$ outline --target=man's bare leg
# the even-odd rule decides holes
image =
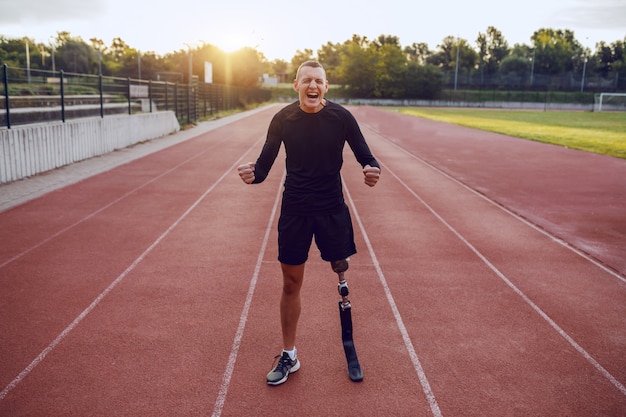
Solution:
[[[300,292],[303,281],[305,264],[295,265],[290,265],[281,263],[281,267],[283,275],[283,286],[282,295],[280,303],[280,308],[281,324],[283,339],[283,350],[293,350],[295,346],[296,334],[297,326],[301,310]]]
[[[296,372],[300,367],[300,362],[295,356],[295,342],[297,325],[301,311],[300,292],[303,280],[304,272],[304,264],[298,265],[290,265],[281,263],[281,267],[283,274],[283,287],[280,305],[281,326],[283,335],[283,352],[274,358],[278,360],[274,369],[267,374],[267,383],[270,385],[280,385],[286,381],[290,373]]]

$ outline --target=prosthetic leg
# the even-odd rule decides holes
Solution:
[[[342,342],[348,365],[348,371],[350,379],[355,382],[359,382],[363,380],[363,373],[357,357],[352,334],[352,328],[351,305],[347,295],[349,294],[347,283],[344,277],[344,273],[348,268],[348,259],[336,261],[331,262],[331,266],[334,272],[338,274],[339,281],[338,285],[338,289],[341,299],[339,302],[339,309],[342,332]]]

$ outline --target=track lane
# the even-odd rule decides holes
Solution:
[[[365,132],[376,156],[386,164],[380,184],[372,189],[363,185],[360,170],[347,151],[344,179],[434,395],[443,415],[525,415],[529,414],[614,415],[626,405],[613,386],[457,236],[411,193],[416,191],[448,223],[514,283],[613,374],[623,369],[623,332],[620,322],[589,310],[599,307],[609,311],[614,300],[621,301],[619,281],[583,260],[572,261],[577,255],[440,173],[421,165],[386,139],[366,128]],[[0,414],[8,409],[35,416],[40,409],[72,414],[109,415],[206,415],[215,411],[253,273],[280,179],[280,161],[262,186],[246,187],[233,171],[179,224],[129,274],[0,405]],[[298,347],[304,366],[281,387],[267,387],[263,379],[280,344],[278,309],[280,282],[274,219],[223,407],[220,415],[433,415],[433,408],[423,390],[361,231],[355,228],[359,253],[352,258],[348,275],[354,307],[355,339],[366,378],[361,385],[350,382],[346,374],[337,309],[336,276],[312,249],[307,267]],[[161,181],[143,195],[144,218],[132,218],[142,224],[153,201],[164,195],[176,196],[163,206],[178,209],[179,193],[199,178],[236,161],[265,130],[274,110],[232,125],[223,136],[241,130],[249,132],[224,144],[230,157],[216,155],[191,168],[176,181]],[[112,223],[136,233],[134,223],[113,212],[99,220],[98,236],[106,236]],[[76,299],[86,299],[77,281],[68,283]],[[95,234],[77,233],[87,247]],[[78,266],[95,258],[86,255],[75,262]],[[572,282],[563,281],[563,271],[572,272]],[[248,154],[252,160],[261,149],[258,144]],[[118,213],[135,213],[131,203]],[[555,266],[548,274],[541,275],[547,265]],[[20,348],[28,343],[24,337],[17,342]],[[31,327],[41,329],[42,323],[30,323]],[[577,283],[587,282],[582,292]]]
[[[280,331],[278,307],[282,283],[276,249],[276,218],[261,271],[245,333],[226,400],[220,416],[257,415],[333,415],[350,416],[373,415],[431,415],[430,406],[415,375],[415,369],[403,363],[409,360],[397,323],[369,254],[361,230],[355,227],[355,238],[360,252],[352,257],[347,277],[350,284],[356,347],[366,376],[363,383],[355,384],[349,380],[341,340],[341,332],[338,310],[337,277],[326,262],[322,262],[314,245],[309,256],[303,288],[303,310],[299,325],[297,345],[302,366],[300,370],[289,377],[289,381],[279,387],[268,387],[263,379],[271,366],[271,359],[280,349]],[[361,168],[354,161],[346,173],[362,181]],[[283,169],[280,155],[272,171]],[[391,356],[401,364],[397,366],[390,362]],[[374,190],[360,183],[365,192]]]
[[[145,241],[142,233],[150,235],[153,228],[149,226],[156,216],[159,220],[155,223],[162,224],[168,224],[170,216],[162,214],[171,213],[178,217],[188,205],[187,199],[181,197],[181,192],[185,193],[189,187],[198,189],[204,187],[204,177],[210,182],[211,171],[221,170],[232,177],[235,159],[225,158],[226,154],[222,146],[222,153],[206,154],[211,157],[197,164],[181,175],[175,175],[175,179],[171,182],[161,179],[153,190],[143,189],[141,193],[136,193],[121,203],[116,204],[112,211],[105,216],[101,214],[72,229],[71,233],[67,233],[66,239],[77,239],[78,245],[67,247],[63,245],[57,245],[53,248],[47,250],[55,250],[55,248],[73,253],[73,259],[67,264],[69,269],[64,276],[68,279],[63,284],[65,291],[61,294],[51,294],[44,289],[44,297],[50,297],[50,312],[54,308],[55,314],[50,313],[53,320],[63,326],[63,322],[67,322],[79,312],[82,307],[88,304],[90,299],[101,290],[93,287],[93,283],[89,283],[90,290],[84,289],[84,278],[76,268],[80,264],[92,269],[90,273],[99,277],[100,280],[106,282],[106,276],[116,276],[103,273],[92,263],[93,256],[87,257],[81,261],[81,257],[75,255],[81,251],[80,246],[87,246],[86,251],[90,254],[104,253],[111,255],[111,259],[107,258],[102,264],[116,263],[110,261],[113,259],[123,264],[128,259],[132,259],[134,255],[129,254],[124,244],[130,244],[132,247],[146,245],[142,242],[148,242],[153,238],[148,237]],[[53,334],[58,334],[59,327],[46,326],[45,331],[32,321],[33,315],[31,311],[25,318],[30,326],[20,329],[14,326],[15,329],[20,331],[20,335],[2,332],[9,339],[15,341],[23,346],[25,333],[34,335],[45,343],[46,339],[51,340]],[[3,307],[14,307],[6,309],[14,316],[7,315],[4,317],[12,317],[11,324],[18,322],[24,311],[19,309],[25,305],[41,305],[42,294],[32,290],[22,291],[20,297],[27,296],[30,300],[17,300],[16,304],[12,306],[3,305]],[[218,203],[224,213],[224,218],[215,218],[213,222],[204,222],[211,225],[213,229],[202,228],[208,237],[212,238],[214,233],[220,230],[219,224],[226,218],[231,219],[228,206],[223,203],[232,197],[228,191]],[[24,362],[17,360],[20,354],[25,358],[34,356],[33,350],[15,349],[9,350],[7,344],[3,344],[3,349],[7,349],[8,355],[1,355],[7,359],[13,359],[16,366],[25,366]],[[100,249],[102,242],[98,243],[99,247],[97,251],[88,247],[91,240],[89,235],[98,237],[97,241],[112,235],[117,237],[111,246]],[[235,158],[240,158],[242,152],[249,148],[250,143],[246,144],[232,135],[234,129],[230,128],[230,143],[239,143],[239,147],[230,145],[231,151],[239,152]],[[30,260],[23,259],[19,260],[25,263],[29,261],[34,264],[42,263],[41,258],[38,262],[34,261],[37,252],[42,250],[43,246],[36,251],[32,251]],[[216,265],[224,255],[223,251],[217,250],[214,252],[219,255],[213,261]],[[201,151],[205,144],[199,141],[191,152]],[[255,139],[259,145],[262,138],[262,130],[257,130]],[[149,158],[136,163],[144,166],[151,163]],[[223,246],[223,242],[216,241],[212,244],[220,250]],[[80,235],[81,226],[91,232]],[[10,365],[2,363],[2,369],[11,370]],[[203,214],[210,218],[215,214],[210,211]],[[225,133],[217,131],[214,138],[218,138]],[[209,317],[219,315],[219,311],[212,311]],[[249,142],[250,135],[248,131],[243,137]],[[2,372],[5,377],[11,376],[9,372]],[[196,224],[192,229],[197,230],[202,229]],[[123,234],[120,229],[129,228]],[[201,248],[202,253],[210,248]],[[29,380],[34,381],[35,377],[29,376]],[[58,285],[58,283],[48,284],[46,281],[45,285]],[[121,338],[111,338],[119,342]],[[3,402],[0,406],[5,406],[8,402]],[[160,160],[152,161],[158,165]],[[78,299],[73,299],[74,295],[78,295]],[[71,187],[66,192],[72,193]],[[238,271],[234,268],[230,273]],[[75,310],[74,306],[78,306],[79,310]],[[14,266],[20,263],[14,261]],[[10,279],[10,274],[4,276]],[[19,294],[20,290],[12,293]],[[104,223],[104,227],[97,225]],[[6,273],[6,266],[2,272]],[[130,300],[128,305],[133,306]],[[162,198],[167,195],[170,198]],[[227,235],[226,230],[222,234]],[[27,329],[33,329],[32,333]],[[4,284],[11,280],[7,279]],[[203,315],[202,320],[207,318]],[[182,204],[183,209],[179,210]],[[246,216],[247,212],[241,215]],[[89,366],[84,369],[91,369]],[[102,230],[97,230],[99,226]],[[226,286],[226,282],[221,285]],[[157,232],[161,233],[163,229]],[[46,375],[45,371],[41,372]]]
[[[593,257],[626,279],[626,260],[623,249],[626,238],[626,216],[622,213],[626,201],[626,160],[503,135],[404,115],[391,111],[384,111],[384,117],[380,117],[380,109],[363,105],[353,109],[357,118],[377,132],[393,132],[391,140],[467,185]]]
[[[529,224],[523,219],[451,177],[460,187],[472,192],[501,211],[486,215],[486,210],[449,210],[455,207],[465,207],[468,195],[458,192],[452,197],[442,199],[443,194],[438,187],[423,187],[417,174],[399,169],[397,173],[407,179],[404,187],[420,191],[418,197],[426,199],[435,211],[441,213],[453,212],[452,217],[446,217],[446,221],[477,247],[480,252],[489,254],[489,258],[505,276],[522,277],[514,282],[534,300],[541,300],[541,305],[549,306],[559,300],[550,315],[561,318],[570,332],[594,335],[585,343],[598,348],[597,355],[603,355],[604,338],[612,338],[612,334],[619,334],[626,314],[626,289],[622,277],[553,236]],[[610,355],[605,361],[622,382],[626,377],[624,370],[612,362]],[[442,172],[410,152],[400,149],[413,157],[415,163],[436,171]],[[617,355],[626,355],[626,345],[617,343]],[[519,223],[507,224],[510,217],[517,219]]]
[[[362,235],[357,228],[354,234],[361,252],[351,258],[348,278],[353,306],[354,338],[365,376],[363,383],[353,383],[348,379],[346,362],[341,343],[341,333],[338,310],[337,277],[326,262],[321,261],[316,250],[312,250],[306,268],[302,302],[302,314],[299,324],[297,345],[302,368],[289,377],[289,381],[279,387],[266,386],[264,379],[272,364],[272,358],[280,349],[280,326],[278,306],[281,286],[280,268],[275,247],[276,232],[274,223],[267,253],[261,272],[246,330],[222,416],[239,416],[244,414],[285,416],[292,415],[332,415],[351,416],[374,415],[430,415],[428,404],[415,377],[415,371],[409,366],[391,364],[389,358],[400,361],[408,360],[402,342],[402,338],[366,250]]]
[[[601,269],[531,229],[514,219],[512,223],[502,213],[492,212],[494,208],[476,206],[466,189],[451,189],[429,173],[415,170],[416,161],[402,160],[404,156],[385,146],[379,146],[380,142],[372,137],[373,133],[367,138],[377,157],[384,161],[392,161],[388,165],[402,172],[402,178],[421,194],[427,195],[428,204],[433,204],[446,220],[460,228],[462,235],[466,235],[484,251],[498,260],[498,267],[505,264],[507,273],[514,277],[522,275],[521,283],[528,275],[535,280],[530,282],[544,291],[539,296],[537,292],[531,293],[552,313],[557,313],[560,322],[567,324],[566,328],[587,346],[594,356],[616,375],[618,380],[622,378],[623,362],[620,355],[624,347],[623,341],[615,340],[614,334],[624,333],[620,329],[624,315],[625,295],[620,282]],[[436,303],[453,295],[454,304],[459,308],[471,301],[469,313],[480,314],[467,322],[467,317],[457,317],[452,322],[438,323],[441,327],[432,329],[440,332],[441,342],[464,334],[471,336],[469,330],[473,328],[479,330],[470,339],[473,344],[489,342],[492,331],[489,326],[481,331],[482,323],[489,323],[500,328],[499,337],[503,336],[502,330],[510,329],[510,340],[503,339],[505,346],[512,343],[513,352],[525,356],[532,351],[541,357],[543,351],[527,343],[524,338],[535,341],[538,333],[534,327],[529,328],[526,319],[533,323],[538,318],[527,312],[516,320],[515,316],[521,311],[528,310],[526,306],[510,307],[519,303],[498,284],[480,283],[480,275],[493,275],[493,271],[478,272],[470,268],[473,262],[463,266],[470,258],[466,255],[452,253],[449,244],[437,251],[439,238],[420,221],[420,228],[414,228],[413,224],[423,215],[428,217],[429,213],[419,214],[419,208],[406,208],[405,198],[400,198],[395,193],[382,199],[396,201],[391,208],[381,210],[364,222],[374,228],[371,235],[383,234],[391,226],[395,234],[391,242],[384,242],[388,249],[382,259],[388,261],[387,253],[397,253],[398,261],[410,259],[419,264],[425,258],[424,274],[431,274],[429,278],[412,280],[398,271],[407,291],[412,292],[409,282],[417,283],[425,293],[413,292],[414,300],[435,291],[431,302]],[[578,413],[588,407],[589,397],[596,395],[604,412],[615,412],[619,404],[624,404],[623,394],[619,392],[621,383],[606,388],[606,381],[590,387],[575,378],[574,389],[575,394],[570,398],[573,410]],[[516,398],[526,408],[534,391],[539,398],[538,386],[558,396],[556,389],[561,383],[560,376],[571,372],[572,363],[580,362],[580,353],[574,351],[567,360],[550,361],[543,364],[546,369],[553,369],[556,362],[563,367],[560,372],[555,368],[555,380],[546,386],[529,381],[511,387],[515,392],[507,392],[497,399],[504,405]],[[498,368],[491,361],[500,357],[503,365],[516,367],[510,375],[500,381],[504,386],[521,377],[527,377],[533,368],[538,376],[543,374],[536,363],[520,365],[496,350],[485,357],[483,368]],[[511,317],[511,323],[499,322],[489,315],[489,309],[481,314],[480,309],[486,305],[501,306],[490,313]],[[546,333],[547,341],[552,339],[553,347],[546,346],[546,351],[553,351],[560,341],[540,322],[541,334]],[[532,398],[539,410],[553,409],[557,412],[568,408],[567,404],[554,405],[546,404]],[[468,282],[480,287],[483,292],[493,292],[491,299],[484,299],[485,293],[475,294],[476,288],[464,289]],[[471,357],[478,360],[495,347],[487,343],[483,352],[472,353]],[[586,375],[592,380],[598,380],[598,370],[581,374],[582,381],[586,380]],[[466,377],[468,381],[484,375],[484,369],[480,368]],[[438,309],[436,314],[426,315],[436,320],[450,314]],[[586,304],[579,306],[575,295],[585,295]],[[444,282],[461,294],[440,292],[446,288]],[[458,348],[440,347],[442,352],[447,350],[456,355],[460,353]],[[455,356],[444,362],[451,363],[463,363],[463,359]],[[442,332],[442,328],[455,329],[459,334]],[[549,277],[547,284],[542,278],[542,270]],[[386,190],[391,186],[386,180],[381,190]],[[520,385],[529,391],[520,396]],[[604,401],[611,391],[613,402]],[[487,403],[483,405],[493,410],[494,405]],[[595,331],[584,333],[585,326]],[[558,289],[566,282],[567,290]],[[454,265],[449,265],[449,259],[455,259]],[[454,271],[460,266],[466,269],[462,271]],[[482,395],[476,394],[476,398],[487,399]],[[573,283],[567,281],[571,277],[576,278]],[[572,386],[567,386],[567,391],[572,391]],[[377,207],[376,203],[365,207]],[[607,342],[613,345],[607,350]],[[427,255],[421,255],[424,250],[428,251]],[[556,353],[564,348],[558,346]],[[543,241],[538,245],[532,241]],[[438,257],[446,261],[437,262]],[[419,274],[420,268],[413,267]],[[588,285],[597,278],[598,282]],[[394,141],[393,136],[387,140]],[[548,269],[554,265],[554,270]],[[463,385],[457,388],[463,390]]]

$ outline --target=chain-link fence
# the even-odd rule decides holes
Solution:
[[[532,71],[526,69],[515,72],[488,74],[478,71],[444,71],[444,85],[448,88],[452,88],[456,85],[460,89],[481,89],[486,90],[493,89],[517,91],[515,90],[546,91],[575,92],[626,92],[626,77],[618,71],[613,71],[604,75],[594,74],[585,71],[575,72],[575,71],[556,74],[544,74],[537,71]]]

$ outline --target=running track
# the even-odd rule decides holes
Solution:
[[[284,164],[281,155],[264,184],[246,187],[236,174],[236,165],[257,158],[274,105],[165,149],[0,212],[0,416],[625,416],[626,404],[626,161],[423,120],[369,107],[352,108],[384,172],[376,188],[365,187],[359,167],[347,149],[343,174],[347,204],[351,207],[359,253],[352,257],[347,277],[350,284],[356,345],[366,378],[360,385],[349,381],[341,346],[335,275],[313,248],[307,266],[298,344],[302,368],[280,387],[267,387],[264,378],[280,348],[278,305],[281,285],[276,250],[276,224]]]

